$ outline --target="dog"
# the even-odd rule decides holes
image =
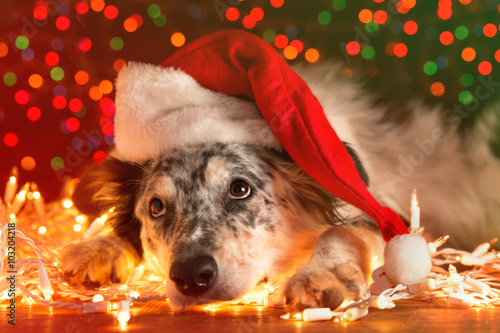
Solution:
[[[335,197],[301,169],[285,152],[250,144],[211,142],[174,149],[159,157],[141,163],[124,161],[110,157],[100,165],[94,166],[83,176],[73,195],[74,204],[83,213],[96,217],[114,207],[103,230],[93,237],[67,245],[62,254],[62,269],[70,284],[92,288],[114,283],[126,283],[134,267],[144,261],[153,262],[166,281],[167,295],[173,308],[181,309],[200,304],[236,299],[261,282],[277,285],[287,305],[292,308],[323,307],[337,308],[345,301],[361,299],[367,295],[370,274],[376,264],[375,258],[381,258],[385,244],[376,223],[360,210]],[[465,132],[458,131],[462,116],[411,100],[404,108],[386,104],[367,93],[362,83],[343,76],[340,65],[318,64],[295,67],[321,103],[333,127],[354,161],[357,171],[376,199],[400,215],[404,221],[409,221],[410,194],[413,188],[418,188],[421,218],[428,240],[450,234],[450,244],[461,249],[469,249],[498,235],[500,231],[500,166],[490,150],[492,115]]]

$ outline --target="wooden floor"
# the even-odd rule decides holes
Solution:
[[[283,308],[268,308],[261,311],[249,306],[236,306],[220,309],[215,312],[193,312],[173,313],[165,302],[152,301],[145,304],[137,303],[131,307],[132,316],[124,332],[194,332],[198,333],[213,332],[234,332],[238,333],[261,332],[428,332],[500,332],[500,308],[488,309],[471,309],[451,307],[444,307],[417,301],[396,301],[396,308],[388,310],[371,309],[367,316],[355,322],[341,323],[327,322],[308,322],[286,321],[279,317],[284,313]],[[42,333],[47,332],[79,333],[120,332],[120,328],[113,314],[84,314],[77,310],[65,309],[54,309],[52,315],[46,307],[37,304],[19,306],[16,310],[16,324],[15,328],[7,323],[6,302],[0,304],[0,332],[9,332],[13,331]]]

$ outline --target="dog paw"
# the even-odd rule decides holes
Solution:
[[[366,294],[367,290],[367,284],[366,279],[362,271],[357,265],[352,262],[346,262],[330,267],[312,265],[308,263],[289,279],[285,288],[285,302],[290,311],[301,311],[307,308],[324,307],[328,307],[333,310],[337,308],[342,304],[344,300],[358,300]]]
[[[68,245],[63,249],[61,261],[62,261],[62,270],[65,278],[69,284],[90,289],[95,289],[101,286],[113,283],[126,283],[132,270],[135,265],[135,258],[126,244],[118,238],[112,238],[101,236],[100,236],[78,243]]]

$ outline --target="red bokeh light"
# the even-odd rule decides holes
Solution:
[[[275,46],[281,49],[285,48],[288,44],[288,39],[285,35],[281,34],[280,34],[276,36],[274,42]]]
[[[74,132],[78,130],[80,126],[80,123],[78,119],[73,117],[71,118],[69,118],[65,123],[66,127],[69,131]]]
[[[386,12],[383,10],[378,10],[373,14],[373,18],[377,24],[384,24],[387,20],[388,17]]]
[[[107,19],[111,20],[116,18],[118,15],[118,11],[117,7],[116,7],[112,5],[108,5],[104,10],[104,15]]]
[[[102,162],[106,159],[107,155],[104,151],[96,151],[93,156],[93,159],[96,164],[100,164]]]
[[[32,106],[34,107],[30,107],[27,111],[27,115],[28,119],[32,121],[36,121],[40,119],[41,115],[41,111],[38,107]]]
[[[109,116],[110,116],[114,115],[116,110],[115,105],[115,104],[110,98],[106,97],[105,97],[100,100],[99,105],[104,115]]]
[[[16,146],[18,142],[18,138],[16,134],[14,133],[7,133],[4,137],[4,142],[8,147],[12,147]]]
[[[352,41],[348,43],[347,42],[346,48],[346,52],[351,55],[357,55],[360,51],[360,45],[358,42]]]
[[[23,105],[29,102],[29,99],[30,97],[27,91],[23,90],[20,90],[15,93],[15,96],[14,96],[17,103]]]
[[[404,31],[409,35],[414,35],[418,30],[418,26],[416,22],[414,21],[407,21],[404,25]]]
[[[82,14],[82,15],[87,13],[89,9],[89,4],[85,2],[81,1],[78,1],[75,5],[75,9],[78,14]]]
[[[251,29],[255,27],[256,23],[252,16],[248,15],[244,17],[242,21],[243,26],[247,29]]]
[[[54,66],[56,66],[59,62],[60,59],[58,54],[52,51],[46,54],[45,59],[46,64],[53,67]]]
[[[398,44],[394,45],[394,49],[393,51],[395,56],[400,57],[404,57],[407,53],[408,50],[406,45],[403,43],[396,43]]]
[[[82,109],[83,105],[82,101],[78,98],[72,98],[69,102],[68,104],[69,108],[72,112],[78,112]]]
[[[54,108],[58,109],[62,109],[66,107],[67,103],[67,101],[65,97],[60,95],[54,97],[52,102],[54,107]]]
[[[448,31],[443,31],[445,32],[442,32],[439,38],[441,43],[444,45],[449,45],[453,42],[454,38],[454,37],[452,33]]]
[[[234,7],[229,7],[226,11],[225,16],[226,14],[226,18],[230,21],[236,21],[239,17],[240,14],[238,9]]]
[[[478,70],[480,74],[485,75],[489,75],[492,71],[492,66],[490,62],[486,61],[482,61],[478,66]]]
[[[57,28],[62,31],[64,31],[68,29],[70,25],[70,20],[65,16],[61,16],[57,18],[55,23]]]
[[[264,11],[259,7],[255,7],[251,10],[250,15],[255,21],[259,21],[263,19],[264,15]]]
[[[47,9],[43,6],[36,6],[33,11],[33,17],[37,19],[38,20],[44,20],[47,16]]]
[[[84,52],[88,51],[91,48],[92,44],[91,40],[87,37],[82,37],[78,42],[77,44],[79,49],[83,51]]]
[[[302,52],[303,48],[304,48],[303,43],[299,40],[296,39],[292,41],[291,40],[290,45],[295,47],[297,51],[297,53],[298,53]]]

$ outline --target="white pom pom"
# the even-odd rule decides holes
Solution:
[[[389,281],[395,284],[400,284],[407,285],[411,283],[425,279],[430,272],[432,265],[430,254],[429,254],[427,242],[420,236],[408,234],[398,235],[392,238],[385,247],[384,256],[385,257],[384,270]]]

